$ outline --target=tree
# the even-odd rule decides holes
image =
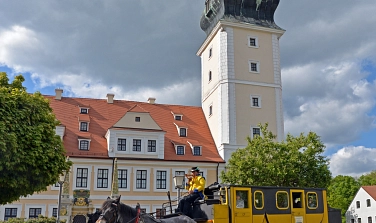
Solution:
[[[275,140],[276,136],[271,133],[267,128],[268,124],[263,125],[265,126],[260,125],[262,135],[251,139],[248,137],[248,144],[246,148],[239,149],[232,154],[226,166],[226,170],[221,172],[221,178],[224,182],[233,184],[246,185],[284,186],[295,187],[327,187],[331,179],[331,174],[328,167],[329,163],[327,158],[321,154],[324,152],[325,147],[318,136],[314,133],[310,131],[305,137],[302,132],[297,138],[288,133],[286,141],[278,142]]]
[[[20,196],[26,196],[41,191],[46,190],[47,186],[56,183],[59,175],[65,170],[69,169],[71,162],[66,162],[65,152],[60,137],[56,135],[55,128],[59,124],[54,115],[48,101],[38,92],[32,94],[28,94],[25,87],[22,86],[24,79],[22,75],[16,76],[11,84],[6,73],[0,71],[0,204],[4,204],[18,200]]]
[[[369,186],[376,185],[376,170],[372,170],[374,171],[369,172],[371,173],[365,174],[359,177],[358,182],[359,182],[361,186]]]
[[[341,210],[342,216],[345,216],[345,214],[349,206],[360,187],[360,184],[353,177],[349,176],[348,176],[339,175],[332,179],[327,191],[328,192],[327,199],[329,205],[334,208],[340,208]]]

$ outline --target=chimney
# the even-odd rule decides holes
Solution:
[[[109,93],[106,95],[107,99],[107,103],[112,104],[113,104],[113,102],[114,94]]]
[[[55,99],[57,100],[61,100],[63,91],[63,89],[55,89],[55,95],[56,93]]]
[[[156,99],[156,98],[149,97],[147,101],[148,101],[149,104],[154,104]]]

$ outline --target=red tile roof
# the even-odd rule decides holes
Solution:
[[[376,185],[374,186],[362,186],[363,189],[375,200],[376,200]]]
[[[118,100],[114,100],[113,104],[108,104],[106,99],[72,98],[62,97],[62,100],[55,100],[53,96],[44,96],[48,99],[57,119],[66,127],[63,139],[67,155],[74,157],[91,157],[108,158],[106,132],[129,111],[136,112],[148,112],[158,125],[166,132],[164,153],[165,160],[174,161],[225,162],[218,153],[203,112],[201,107],[176,105],[156,104],[152,104],[141,102]],[[179,137],[177,129],[174,123],[177,122],[171,112],[180,114],[184,116],[184,126],[188,128],[187,133],[187,137]],[[83,151],[78,149],[78,138],[90,138],[90,151]],[[172,141],[182,143],[186,146],[186,155],[177,155]],[[202,156],[194,156],[190,150],[190,144],[186,141],[193,142],[197,146],[202,146]],[[90,120],[89,128],[89,132],[79,132],[79,120]],[[80,114],[79,107],[85,107],[90,108],[88,116]],[[140,131],[146,131],[148,130],[138,129]]]

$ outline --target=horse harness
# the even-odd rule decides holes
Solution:
[[[107,218],[104,214],[103,212],[100,216],[106,220],[106,222],[111,222],[109,221],[115,217],[115,222],[113,223],[119,223],[118,220],[117,214],[118,210],[118,208],[119,207],[115,206],[115,213],[113,217],[111,219],[107,219]],[[127,222],[125,223],[139,223],[140,213],[140,208],[137,208],[137,212],[136,217],[135,217]]]

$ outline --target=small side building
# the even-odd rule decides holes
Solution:
[[[346,215],[346,223],[375,223],[376,221],[376,186],[362,186],[357,193],[347,210]]]

